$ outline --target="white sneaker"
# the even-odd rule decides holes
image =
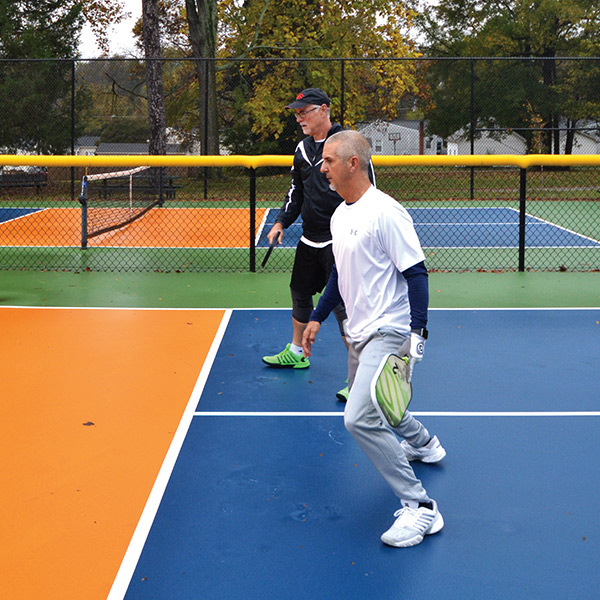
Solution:
[[[446,452],[440,443],[438,438],[435,435],[426,445],[420,448],[412,447],[405,439],[400,443],[409,461],[413,461],[418,460],[425,463],[435,463],[441,461],[446,456]]]
[[[381,536],[381,541],[388,545],[396,547],[409,547],[421,543],[425,535],[430,535],[438,532],[443,528],[444,524],[443,518],[439,510],[436,502],[432,500],[433,509],[418,507],[418,503],[402,501],[406,505],[394,513],[396,520],[390,529]]]

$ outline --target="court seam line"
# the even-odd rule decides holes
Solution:
[[[127,592],[158,510],[182,447],[194,417],[194,410],[198,403],[211,371],[215,359],[231,318],[233,310],[227,309],[221,321],[178,426],[164,459],[120,565],[106,600],[123,600]]]
[[[600,411],[488,411],[411,411],[412,416],[425,417],[568,417],[591,416],[600,416]],[[302,411],[198,411],[193,414],[194,417],[339,417],[344,415],[343,411],[318,412]]]

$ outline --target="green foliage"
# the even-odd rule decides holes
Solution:
[[[123,143],[143,143],[148,141],[149,135],[149,127],[147,118],[139,116],[114,116],[107,121],[102,129],[100,137],[100,142]]]
[[[148,122],[147,105],[145,97],[145,74],[142,61],[107,60],[103,61],[77,62],[77,86],[81,96],[88,100],[85,106],[78,104],[78,120],[83,124],[87,135],[101,135],[104,141],[148,141]],[[139,123],[145,123],[145,132],[142,137]],[[130,124],[132,126],[130,135],[136,139],[126,139]],[[106,140],[107,135],[111,138]]]
[[[247,147],[269,149],[277,145],[282,152],[291,152],[295,144],[297,133],[292,112],[284,109],[304,87],[322,87],[332,99],[332,118],[340,121],[342,114],[341,98],[342,74],[346,103],[344,110],[344,125],[351,125],[373,114],[397,117],[399,103],[406,95],[418,93],[414,63],[398,61],[343,63],[338,57],[357,58],[409,57],[418,55],[407,34],[413,14],[406,10],[403,3],[395,0],[357,0],[350,4],[341,0],[331,0],[319,3],[294,0],[284,3],[271,3],[267,0],[249,0],[243,4],[232,0],[223,0],[219,3],[220,43],[219,58],[231,61],[219,74],[219,85],[227,105],[220,115],[232,132],[228,136],[236,141],[246,140]],[[240,58],[259,58],[263,62],[239,62]]]
[[[24,151],[32,153],[63,153],[70,145],[70,76],[71,68],[69,63],[58,64],[53,62],[0,62],[0,103],[5,109],[0,117],[0,142],[5,150],[11,152]]]
[[[507,60],[474,62],[475,81],[473,114],[470,102],[470,62],[437,62],[428,72],[427,79],[431,87],[432,101],[425,113],[430,122],[430,129],[440,135],[446,136],[468,126],[474,116],[478,128],[529,128],[524,132],[530,151],[559,151],[551,132],[561,122],[575,123],[579,120],[600,120],[600,104],[597,99],[600,64],[596,62],[561,61],[558,57],[598,56],[599,47],[600,11],[597,2],[589,0],[521,0],[511,1],[445,0],[425,12],[422,1],[411,1],[411,6],[419,11],[415,24],[425,38],[425,50],[430,56],[538,58],[533,61]],[[542,136],[535,128],[547,128],[547,134]]]
[[[36,153],[64,152],[70,145],[70,116],[71,64],[67,62],[6,62],[1,59],[40,59],[72,57],[76,55],[78,35],[82,23],[80,3],[75,1],[41,0],[0,0],[0,100],[4,109],[0,118],[0,142],[6,151],[24,151]]]
[[[0,58],[66,58],[76,56],[78,36],[82,24],[81,3],[76,0],[0,0]]]

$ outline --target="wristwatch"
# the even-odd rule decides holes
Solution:
[[[425,328],[413,328],[412,327],[411,332],[419,335],[424,338],[423,339],[427,340],[428,338],[428,330]]]

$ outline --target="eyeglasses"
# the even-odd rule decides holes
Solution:
[[[296,119],[305,118],[307,114],[320,108],[320,106],[319,106],[314,107],[314,108],[302,111],[299,112],[295,114]]]

